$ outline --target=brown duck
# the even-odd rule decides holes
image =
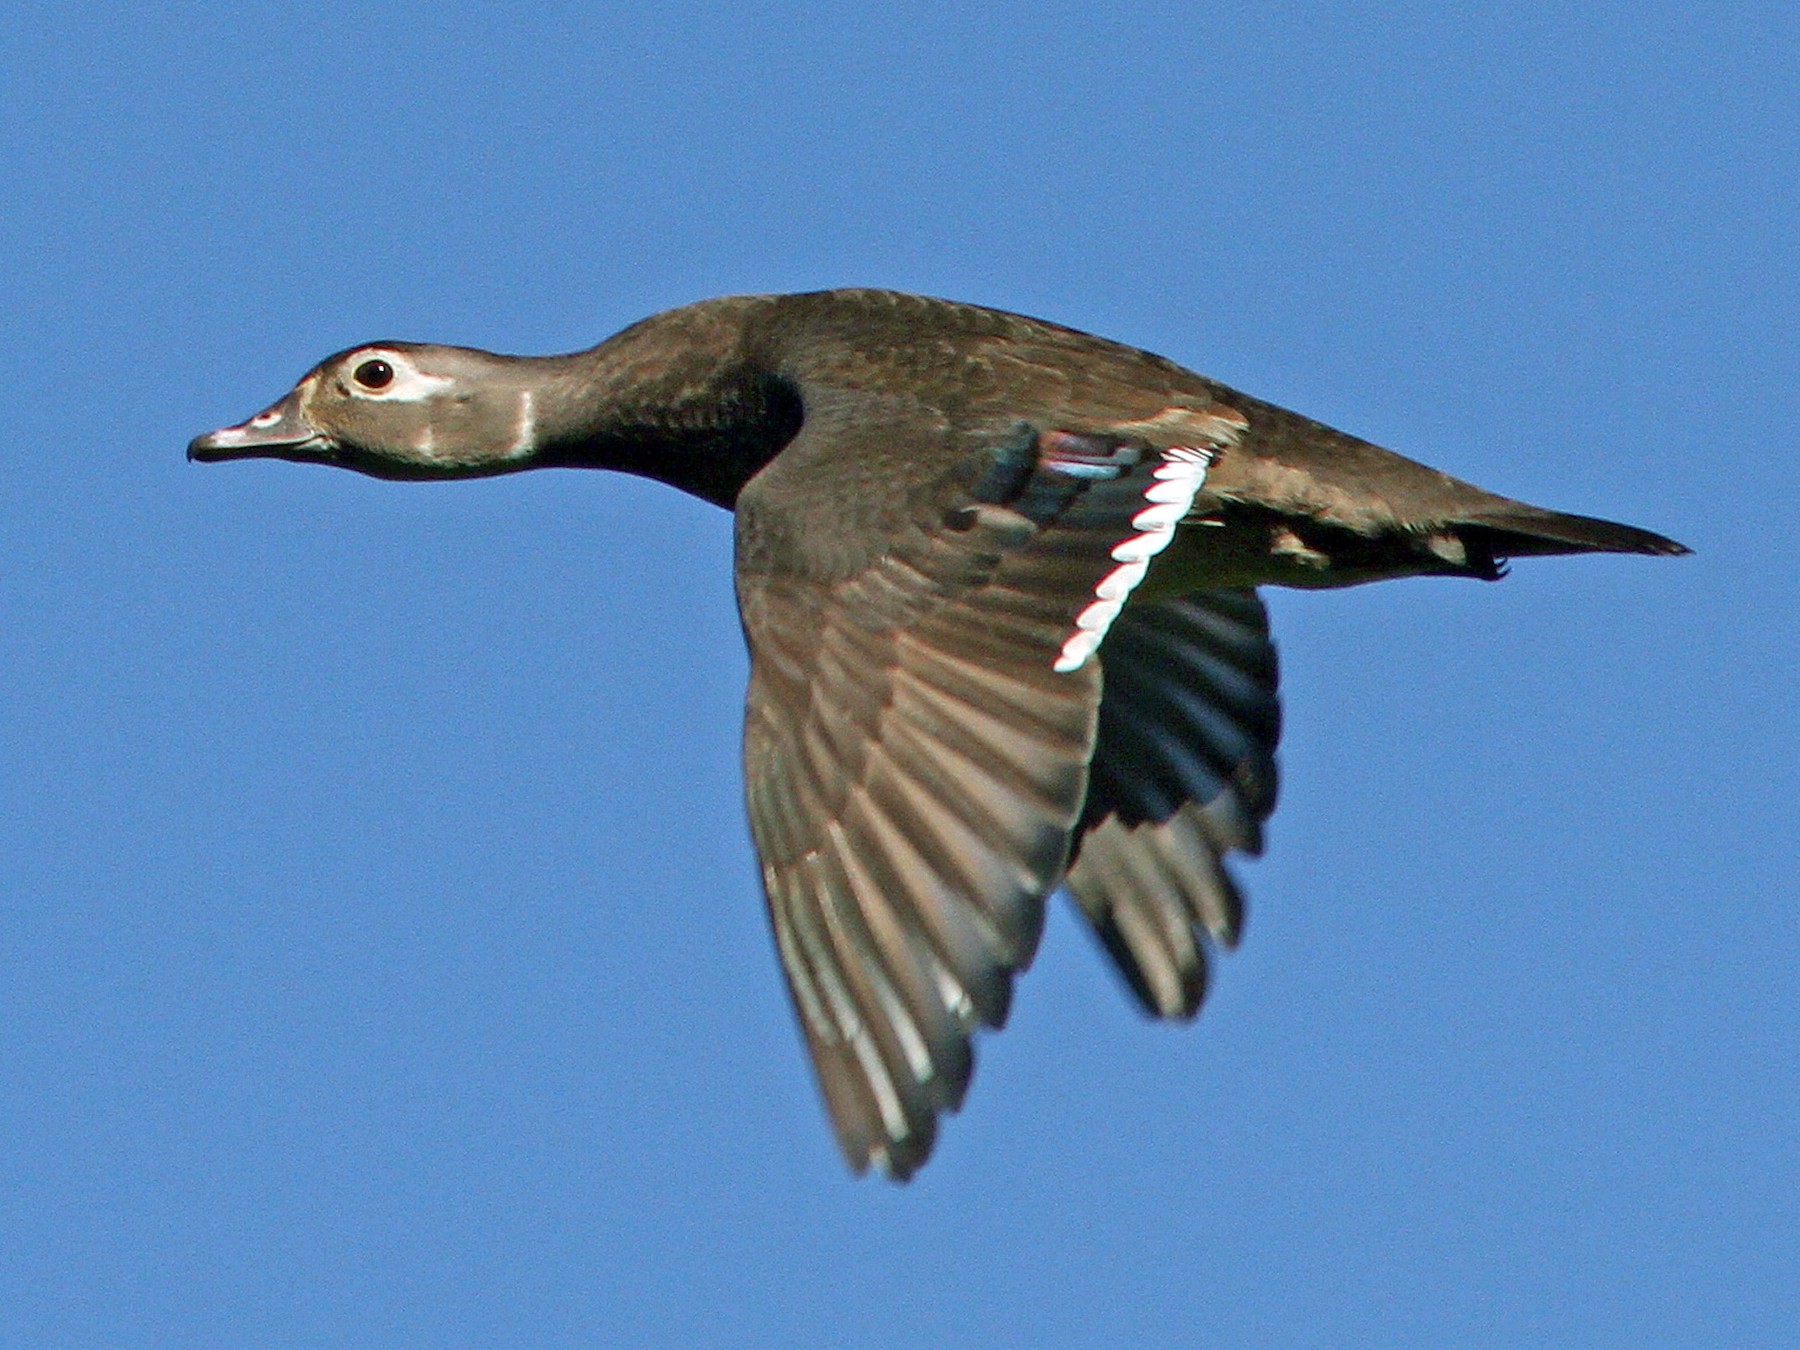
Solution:
[[[648,318],[587,352],[536,359],[400,341],[365,344],[326,359],[266,412],[192,442],[193,460],[265,457],[331,464],[394,480],[473,477],[547,466],[606,468],[652,477],[736,512],[736,584],[752,665],[744,741],[749,813],[780,958],[841,1146],[851,1166],[906,1179],[930,1154],[939,1113],[958,1108],[971,1076],[973,1029],[1004,1023],[1014,975],[1032,960],[1048,894],[1065,883],[1144,1007],[1156,1017],[1191,1018],[1205,991],[1204,942],[1234,946],[1244,910],[1222,855],[1256,851],[1276,794],[1277,665],[1257,584],[1329,587],[1415,574],[1499,578],[1509,557],[1590,552],[1686,553],[1657,533],[1502,498],[1132,348],[1032,318],[905,294],[844,291],[715,299]]]

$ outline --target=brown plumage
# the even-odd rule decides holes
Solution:
[[[1206,944],[1234,945],[1243,908],[1223,856],[1256,851],[1276,794],[1277,665],[1256,585],[1337,586],[1413,574],[1500,577],[1507,557],[1601,551],[1675,555],[1683,547],[1648,531],[1510,501],[1218,384],[1160,357],[1038,320],[915,296],[856,290],[712,300],[645,320],[586,353],[535,359],[395,341],[361,345],[321,362],[286,398],[248,422],[196,439],[189,456],[204,460],[260,456],[329,463],[395,479],[479,476],[544,466],[601,467],[654,477],[736,511],[738,597],[753,662],[744,736],[749,811],[778,949],[840,1143],[851,1165],[907,1178],[929,1155],[940,1113],[958,1108],[972,1073],[972,1030],[1004,1022],[1015,974],[1031,961],[1049,892],[1065,882],[1147,1012],[1189,1018],[1204,997]]]

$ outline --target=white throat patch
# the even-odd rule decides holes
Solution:
[[[521,390],[519,410],[515,426],[515,440],[508,455],[509,459],[518,459],[530,453],[535,448],[536,414],[534,393],[529,389]]]

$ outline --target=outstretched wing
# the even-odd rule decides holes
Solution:
[[[1191,1018],[1205,996],[1206,968],[1202,934],[1226,948],[1237,944],[1244,907],[1221,857],[1229,851],[1261,852],[1261,824],[1274,808],[1277,784],[1274,754],[1280,731],[1277,662],[1262,601],[1249,589],[1219,589],[1132,607],[1115,624],[1100,655],[1106,681],[1088,790],[1067,885],[1141,1003],[1153,1016]]]
[[[960,446],[947,469],[908,500],[889,503],[874,547],[869,520],[842,521],[846,501],[868,502],[868,493],[841,490],[864,456],[894,456],[950,430],[926,421],[836,432],[824,448],[797,441],[739,499],[739,597],[753,662],[746,721],[746,770],[751,821],[781,960],[844,1154],[856,1171],[872,1162],[903,1179],[929,1155],[939,1113],[958,1107],[972,1072],[971,1030],[1005,1020],[1013,973],[1029,963],[1042,929],[1044,899],[1060,880],[1086,794],[1099,717],[1100,673],[1092,655],[1146,566],[1188,508],[1214,452],[1203,444],[1173,450],[1120,436],[1076,435],[1024,426]]]

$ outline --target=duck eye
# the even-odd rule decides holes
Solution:
[[[352,376],[358,384],[369,389],[383,389],[393,381],[395,372],[392,366],[384,360],[372,359],[363,362],[356,367]]]

